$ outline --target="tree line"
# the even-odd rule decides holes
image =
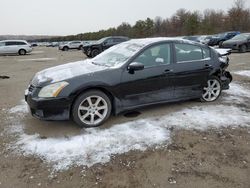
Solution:
[[[83,40],[97,40],[103,37],[110,36],[126,36],[130,38],[138,38],[166,36],[179,36],[209,34],[213,34],[222,32],[227,31],[237,31],[246,32],[250,31],[250,8],[245,6],[245,0],[235,0],[235,1],[231,8],[227,11],[208,9],[202,12],[198,11],[189,11],[185,9],[180,9],[175,12],[170,18],[165,18],[157,17],[154,19],[148,18],[145,20],[138,20],[134,25],[124,22],[117,27],[110,28],[106,30],[101,30],[97,32],[90,32],[67,36],[44,39],[38,41],[60,41]]]

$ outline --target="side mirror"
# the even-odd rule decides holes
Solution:
[[[134,74],[135,71],[143,70],[144,69],[144,65],[142,63],[138,62],[132,62],[130,65],[129,63],[128,70],[130,74]]]
[[[107,45],[107,41],[105,41],[105,43],[104,41],[102,45],[105,46]]]

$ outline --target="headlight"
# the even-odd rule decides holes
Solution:
[[[52,84],[51,84],[42,88],[38,95],[38,97],[44,98],[48,98],[57,97],[60,92],[61,92],[63,88],[67,86],[70,83],[64,82],[60,82]]]

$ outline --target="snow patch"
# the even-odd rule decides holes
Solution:
[[[250,90],[245,87],[242,86],[242,85],[235,83],[231,83],[230,85],[230,89],[228,90],[222,91],[232,96],[237,96],[240,100],[241,98],[242,97],[250,97]]]
[[[10,115],[11,114],[22,115],[26,113],[28,113],[29,109],[28,111],[28,106],[26,102],[24,101],[26,100],[21,100],[21,104],[14,107],[9,110]]]
[[[249,110],[242,107],[238,107],[227,104],[213,105],[215,104],[204,103],[199,106],[195,106],[167,114],[157,117],[153,117],[141,120],[137,120],[125,123],[114,125],[110,128],[103,129],[101,128],[97,128],[87,129],[75,136],[58,138],[41,138],[39,134],[32,135],[28,135],[23,131],[21,119],[19,123],[15,124],[13,129],[18,130],[18,140],[11,147],[20,153],[26,155],[36,155],[52,165],[55,171],[65,170],[73,166],[80,166],[85,165],[89,167],[100,162],[102,164],[110,161],[112,155],[120,154],[135,150],[144,151],[148,148],[165,145],[171,142],[171,135],[170,128],[174,127],[176,129],[193,129],[204,130],[212,128],[232,127],[245,126],[250,127],[250,121]],[[237,84],[231,84],[231,89],[227,91],[228,95],[239,99],[245,100],[241,97],[248,97],[249,91]],[[19,114],[21,115],[27,113],[27,106],[23,100],[22,104],[10,109],[9,113],[14,115]],[[224,97],[222,100],[226,99],[228,97]]]
[[[250,70],[245,70],[243,71],[239,71],[235,72],[235,74],[243,76],[250,77]]]
[[[17,60],[20,62],[29,61],[44,61],[57,60],[57,58],[37,58],[33,59],[21,59]]]
[[[87,129],[86,132],[80,135],[67,138],[53,138],[43,139],[39,138],[39,135],[30,135],[22,134],[19,141],[16,143],[24,155],[36,155],[53,164],[55,170],[62,170],[74,165],[82,165],[91,166],[98,163],[105,163],[109,161],[112,155],[125,153],[131,150],[138,150],[143,151],[150,147],[164,142],[170,140],[170,134],[168,129],[146,122],[148,121],[139,120],[141,121],[132,122],[116,125],[111,128],[103,130],[101,129]]]

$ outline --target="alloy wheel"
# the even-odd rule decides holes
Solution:
[[[94,126],[98,124],[103,121],[106,117],[108,113],[108,105],[104,98],[103,98],[100,96],[89,96],[83,100],[80,104],[78,108],[78,116],[81,121],[85,124],[89,126]]]
[[[220,95],[221,91],[221,86],[220,82],[216,79],[210,79],[209,81],[208,79],[207,86],[203,88],[203,94],[202,96],[203,100],[208,101],[206,102],[211,102],[216,100]]]

